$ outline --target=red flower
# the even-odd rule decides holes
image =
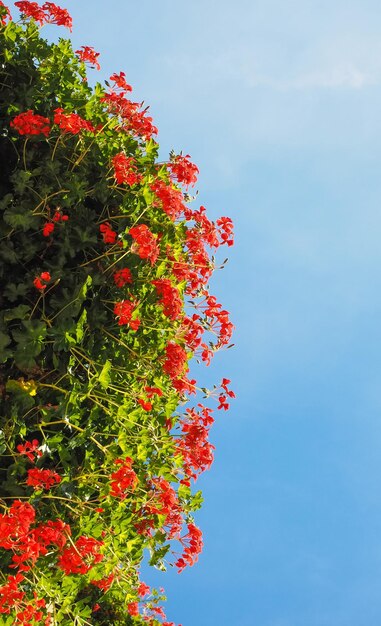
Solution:
[[[128,613],[132,616],[138,616],[139,614],[139,606],[138,602],[132,602],[127,605],[127,609]]]
[[[186,366],[187,360],[187,354],[185,350],[181,346],[177,344],[170,340],[166,347],[166,359],[164,363],[163,368],[164,372],[168,374],[172,379],[176,378],[182,374]]]
[[[152,387],[146,386],[144,389],[148,397],[148,398],[152,398],[154,395],[163,396],[163,393],[161,389],[154,387]]]
[[[104,591],[106,591],[110,588],[115,577],[116,576],[112,573],[106,578],[104,578],[99,580],[95,580],[95,579],[91,580],[91,584]]]
[[[151,411],[153,406],[151,402],[146,401],[143,399],[139,398],[138,401],[138,402],[142,407],[145,411]]]
[[[12,17],[11,15],[8,7],[4,5],[4,3],[0,0],[0,22],[2,26],[5,26],[7,22],[7,18],[12,21]]]
[[[34,114],[32,110],[29,110],[18,115],[10,122],[10,126],[16,130],[21,135],[38,135],[42,134],[48,137],[50,130],[50,120],[37,114]]]
[[[46,222],[43,228],[43,236],[47,237],[51,235],[53,232],[55,227],[53,222]]]
[[[123,72],[118,73],[120,74],[114,73],[114,74],[110,76],[110,80],[114,82],[117,87],[127,92],[128,91],[132,91],[132,87],[126,82],[125,77],[125,73]]]
[[[166,316],[173,320],[178,319],[181,312],[183,304],[181,299],[177,288],[172,286],[169,279],[160,279],[156,280],[153,280],[152,283],[156,288],[157,292],[161,295],[160,303],[163,307],[163,311]]]
[[[56,108],[54,111],[54,124],[58,125],[60,129],[65,132],[73,134],[77,134],[83,130],[91,132],[95,130],[94,126],[88,121],[84,119],[76,113],[65,113],[63,108]]]
[[[34,439],[33,438],[32,442],[28,441],[25,442],[25,444],[19,444],[17,447],[18,452],[22,455],[26,455],[30,461],[34,462],[34,454],[35,452],[36,456],[41,457],[42,456],[42,452],[38,449],[39,444],[38,440]]]
[[[131,157],[127,157],[122,151],[113,157],[112,161],[114,169],[114,175],[116,180],[119,185],[124,183],[132,186],[142,181],[142,177],[137,171],[135,158]]]
[[[15,2],[15,6],[17,6],[24,17],[32,18],[42,25],[46,23],[67,27],[71,32],[72,28],[72,19],[67,10],[63,9],[51,2],[46,2],[40,7],[37,2],[32,2],[26,0]]]
[[[147,109],[140,111],[141,104],[133,102],[126,98],[124,94],[112,91],[101,98],[101,102],[105,102],[107,104],[109,111],[120,117],[122,121],[121,129],[127,132],[131,132],[135,135],[143,137],[147,141],[151,138],[153,134],[157,134],[158,130],[153,124],[152,118],[146,115]]]
[[[36,21],[40,23],[40,25],[44,24],[46,17],[43,8],[39,6],[37,2],[33,2],[25,0],[26,1],[19,1],[14,3],[15,5],[20,11],[24,15],[22,16],[32,18]]]
[[[39,277],[36,277],[33,282],[34,286],[39,290],[42,291],[46,288],[46,284],[44,284],[44,282],[48,282],[52,279],[49,272],[42,272]]]
[[[76,53],[82,62],[86,62],[93,66],[98,70],[100,70],[100,65],[98,61],[98,57],[100,56],[100,53],[95,52],[94,48],[89,46],[81,46],[81,49],[77,50]]]
[[[62,214],[59,210],[57,210],[52,218],[53,222],[58,222],[62,221],[63,222],[68,221],[69,217],[70,216]]]
[[[144,597],[150,593],[150,587],[143,582],[142,581],[139,585],[137,592],[138,594],[141,598]]]
[[[47,469],[40,469],[37,468],[28,470],[28,477],[26,483],[28,486],[32,486],[36,489],[49,489],[55,484],[61,483],[61,477],[55,472],[51,470]]]
[[[202,536],[202,532],[195,525],[191,523],[187,525],[188,532],[181,540],[184,546],[184,551],[182,556],[175,564],[178,568],[179,573],[188,565],[192,566],[197,560],[198,556],[201,552],[203,547]]]
[[[118,325],[129,325],[131,329],[136,331],[140,325],[140,320],[136,318],[132,320],[132,315],[134,311],[134,307],[133,303],[128,300],[123,300],[115,304],[114,309],[114,314],[119,318]]]
[[[85,536],[81,536],[72,547],[65,549],[62,553],[58,561],[58,566],[64,571],[66,575],[73,574],[85,574],[96,564],[103,560],[103,556],[100,552],[103,542],[93,538],[89,538]]]
[[[132,251],[137,253],[142,259],[149,259],[152,265],[154,265],[159,254],[159,248],[157,244],[156,239],[149,229],[147,225],[141,224],[130,229],[129,233],[135,240],[136,244],[133,244]]]
[[[108,243],[113,244],[116,242],[117,236],[117,232],[113,231],[109,222],[105,222],[100,225],[100,231],[102,234],[104,243]]]
[[[160,206],[165,213],[173,220],[177,219],[185,209],[183,193],[171,184],[168,184],[162,180],[158,179],[150,185],[151,190],[153,191],[160,202],[155,204],[155,206]]]
[[[46,2],[41,6],[45,12],[46,16],[46,23],[67,27],[71,32],[72,28],[72,19],[70,15],[66,9],[63,9],[51,2]]]
[[[180,155],[176,155],[173,159],[168,165],[168,166],[171,171],[173,176],[178,182],[183,183],[188,187],[190,185],[194,185],[197,181],[197,175],[199,171],[198,167],[190,161],[190,156],[188,155],[184,156]]]
[[[116,286],[119,287],[123,287],[125,284],[132,283],[132,276],[131,271],[127,268],[123,268],[123,269],[116,271],[113,276],[114,281]]]
[[[116,459],[115,464],[121,466],[117,471],[111,474],[110,491],[110,496],[118,497],[124,500],[127,496],[126,491],[133,491],[136,487],[138,480],[137,476],[132,467],[133,460],[130,457],[126,457],[125,460],[121,459]]]

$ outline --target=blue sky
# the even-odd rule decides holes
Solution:
[[[379,0],[235,0],[195,0],[191,3],[147,0],[141,3],[61,0],[74,17],[74,45],[93,45],[101,54],[101,79],[123,69],[137,96],[151,106],[164,156],[171,148],[189,153],[201,169],[199,203],[205,204],[212,216],[231,215],[236,225],[236,246],[230,250],[230,264],[213,282],[212,289],[231,312],[236,325],[235,348],[217,356],[212,367],[199,372],[199,380],[214,381],[224,375],[232,379],[238,398],[229,414],[220,415],[211,437],[217,448],[215,465],[200,481],[206,500],[197,520],[205,532],[205,550],[197,565],[185,573],[150,574],[146,580],[166,587],[168,618],[185,626],[378,626],[381,622],[381,504],[380,494],[381,450],[381,188],[379,172],[381,159],[381,16]]]

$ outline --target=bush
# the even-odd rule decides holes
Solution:
[[[144,549],[150,550],[150,564],[164,570],[168,561],[180,570],[196,561],[202,547],[202,536],[191,515],[202,503],[201,492],[192,493],[191,484],[213,461],[213,446],[207,441],[213,410],[203,405],[196,381],[188,378],[188,361],[195,355],[208,364],[215,351],[229,343],[233,327],[226,312],[207,289],[215,264],[209,253],[223,244],[232,245],[232,221],[227,217],[211,222],[203,209],[189,209],[189,187],[196,183],[198,170],[188,156],[171,154],[168,162],[159,163],[155,127],[147,110],[130,99],[131,88],[122,72],[91,89],[86,80],[86,64],[99,69],[98,54],[88,46],[74,52],[68,38],[53,44],[40,37],[40,27],[47,23],[71,28],[70,14],[52,3],[16,2],[22,17],[17,24],[0,1],[0,136],[0,393],[0,450],[2,457],[0,473],[0,611],[4,624],[166,624],[159,593],[138,580]],[[228,408],[229,380],[223,379],[221,385],[203,394],[216,398],[220,409]],[[185,407],[191,394],[196,394],[194,407]]]

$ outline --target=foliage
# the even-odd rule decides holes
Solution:
[[[128,98],[131,91],[123,71],[91,89],[86,80],[86,64],[99,68],[98,53],[86,46],[75,52],[68,38],[52,45],[40,36],[40,28],[47,23],[72,28],[69,13],[52,3],[16,2],[22,19],[13,22],[7,8],[0,2],[0,283],[0,451],[2,458],[0,473],[0,610],[3,625],[18,624],[166,624],[160,593],[138,580],[143,551],[149,549],[151,565],[161,569],[172,563],[180,570],[196,561],[203,540],[191,514],[202,504],[201,492],[193,492],[190,485],[213,461],[213,447],[207,440],[213,412],[196,399],[194,408],[185,405],[198,390],[195,380],[187,378],[188,362],[195,355],[208,364],[216,350],[229,344],[233,327],[227,313],[209,292],[207,283],[216,265],[208,252],[233,241],[231,219],[208,220],[204,208],[190,210],[188,188],[196,182],[198,170],[187,156],[171,154],[168,162],[158,162],[157,131],[147,110]],[[220,386],[203,392],[205,397],[215,397],[221,410],[234,395],[224,378]]]

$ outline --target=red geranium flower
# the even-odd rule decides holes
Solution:
[[[34,286],[39,290],[42,291],[46,288],[46,284],[44,284],[44,282],[48,282],[52,279],[49,272],[42,272],[39,277],[36,277],[33,282]]]
[[[122,287],[126,284],[128,283],[132,283],[132,276],[131,271],[127,268],[123,268],[123,269],[116,271],[113,276],[114,281],[116,286],[118,287]]]
[[[93,66],[98,70],[100,70],[100,65],[98,61],[98,57],[100,56],[100,53],[95,52],[94,48],[89,46],[81,46],[81,49],[77,50],[76,49],[76,53],[82,62],[86,62]]]
[[[55,472],[51,470],[47,469],[40,469],[37,468],[28,470],[28,477],[26,483],[28,486],[32,486],[36,489],[49,489],[55,484],[61,483],[61,477]]]
[[[21,135],[38,135],[42,134],[48,137],[50,130],[50,120],[47,118],[36,114],[35,115],[31,109],[25,112],[18,115],[10,122],[10,126],[16,130]]]

